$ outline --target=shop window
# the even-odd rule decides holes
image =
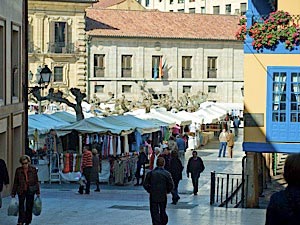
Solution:
[[[270,141],[282,141],[291,142],[300,140],[300,126],[299,128],[300,117],[300,67],[268,67],[268,77],[267,100],[267,139]]]

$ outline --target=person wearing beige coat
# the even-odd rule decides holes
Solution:
[[[233,156],[234,139],[234,133],[233,135],[232,130],[230,130],[227,136],[227,140],[228,152],[228,157],[232,158]]]

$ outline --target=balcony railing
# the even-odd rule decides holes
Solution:
[[[182,69],[182,78],[191,78],[191,69]]]
[[[131,77],[132,75],[132,69],[130,68],[122,68],[122,77]]]
[[[208,67],[208,71],[207,78],[217,78],[217,69],[209,69]]]
[[[70,54],[75,53],[74,43],[73,45],[73,43],[57,42],[53,42],[48,43],[48,53],[61,53]]]
[[[105,72],[105,68],[104,67],[100,67],[94,66],[94,77],[104,77]]]

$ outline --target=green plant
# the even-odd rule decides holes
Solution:
[[[248,31],[251,38],[253,39],[252,46],[258,51],[264,48],[271,49],[275,49],[280,42],[285,43],[285,47],[290,50],[294,49],[295,46],[299,46],[300,34],[300,29],[299,25],[295,24],[293,20],[291,15],[287,12],[281,11],[271,12],[267,19],[254,23]],[[240,23],[241,27],[240,28],[236,35],[238,40],[245,40],[247,30],[245,29],[243,24]]]

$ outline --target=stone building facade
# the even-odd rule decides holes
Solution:
[[[140,100],[142,91],[146,89],[148,92],[152,93],[154,98],[158,95],[171,95],[176,100],[186,93],[195,94],[203,93],[207,96],[207,100],[219,102],[242,102],[241,88],[243,84],[243,43],[235,40],[234,34],[238,23],[238,16],[231,16],[169,13],[154,11],[135,11],[87,9],[87,28],[89,36],[89,61],[87,93],[89,99],[98,98],[104,100],[108,98],[108,92],[112,93],[116,99],[124,96],[130,100]]]
[[[10,183],[12,183],[13,175],[16,168],[19,164],[19,158],[24,151],[25,141],[25,120],[26,115],[24,109],[24,98],[23,87],[24,79],[23,75],[25,71],[26,53],[23,47],[25,38],[24,34],[24,7],[25,1],[21,0],[1,0],[0,15],[0,147],[0,158],[6,162],[10,179]],[[10,191],[4,188],[4,195],[8,195]]]
[[[156,9],[161,11],[170,12],[198,13],[207,14],[216,14],[243,15],[246,13],[247,5],[247,0],[139,0],[142,6],[143,6],[147,9]]]
[[[47,64],[52,72],[52,81],[50,86],[67,94],[70,87],[76,87],[83,91],[86,91],[86,58],[87,54],[86,47],[85,18],[85,9],[91,6],[97,0],[68,0],[52,1],[28,0],[28,17],[29,65],[29,70],[33,76],[29,76],[29,86],[36,84],[36,75],[41,67]],[[45,90],[45,95],[48,90]]]

